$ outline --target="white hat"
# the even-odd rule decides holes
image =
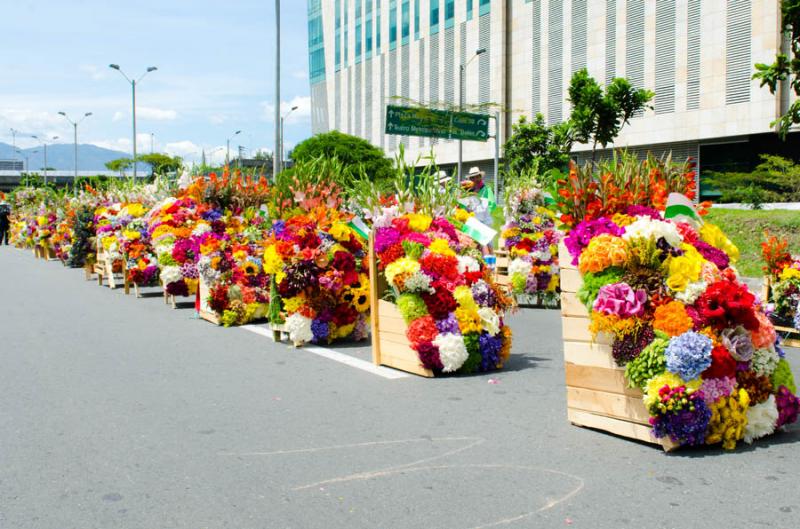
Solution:
[[[484,177],[485,176],[485,172],[480,170],[480,168],[476,166],[474,166],[469,169],[468,175],[467,173],[467,178],[470,178],[476,176]]]
[[[437,182],[440,184],[444,184],[452,180],[452,176],[448,176],[446,172],[447,171],[441,170],[438,173],[438,178]]]

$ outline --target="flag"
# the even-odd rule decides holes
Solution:
[[[664,215],[666,219],[670,219],[681,222],[688,222],[697,225],[703,224],[700,216],[697,212],[692,201],[684,195],[679,193],[671,193],[668,197],[667,206]]]
[[[470,217],[464,224],[461,229],[461,231],[483,246],[491,243],[497,234],[497,231],[483,223],[474,217]]]
[[[354,217],[348,224],[348,226],[364,239],[368,239],[368,235],[370,230],[366,225],[363,220],[359,217]]]

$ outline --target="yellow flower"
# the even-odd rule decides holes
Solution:
[[[702,256],[691,246],[684,244],[682,246],[685,252],[683,256],[673,257],[669,260],[668,271],[669,275],[667,280],[667,284],[672,290],[681,292],[685,290],[690,282],[694,282],[699,280],[704,260]]]
[[[429,247],[430,252],[442,255],[449,256],[455,256],[456,254],[450,247],[448,242],[444,239],[440,238],[435,238],[431,243]]]
[[[127,211],[127,214],[135,218],[141,217],[145,215],[146,211],[143,205],[138,203],[132,203],[134,204],[129,204],[119,213],[123,214]]]
[[[342,339],[348,337],[353,331],[356,324],[352,323],[339,327],[335,329],[336,338]]]
[[[680,376],[668,371],[654,377],[647,382],[644,398],[644,404],[649,409],[659,402],[659,390],[666,385],[672,388],[680,386],[686,386],[688,393],[692,393],[701,387],[702,381],[700,378],[687,382],[682,380]]]
[[[520,229],[517,227],[512,227],[514,228],[509,228],[503,231],[501,235],[502,238],[507,239],[513,237],[514,237],[520,234]]]
[[[620,213],[616,213],[612,218],[611,221],[620,226],[627,226],[633,223],[637,218],[631,216]]]
[[[287,313],[291,314],[296,312],[302,307],[306,304],[307,300],[303,294],[289,298],[282,298],[284,308]]]
[[[725,252],[733,263],[739,260],[740,254],[739,250],[722,231],[720,228],[712,224],[706,223],[700,228],[699,233],[703,241]]]
[[[350,239],[351,231],[352,231],[345,223],[337,222],[332,225],[329,231],[330,235],[337,241],[347,241]]]
[[[265,273],[272,275],[276,274],[282,270],[284,262],[278,253],[275,245],[271,245],[266,248],[264,256],[263,265]]]
[[[403,257],[391,263],[386,267],[385,274],[386,279],[390,284],[394,284],[395,277],[401,274],[405,274],[412,275],[420,270],[420,263],[406,257]]]
[[[466,334],[472,332],[482,332],[482,321],[478,311],[471,308],[458,307],[455,312],[455,316],[458,322],[462,334]]]
[[[791,267],[786,267],[782,272],[780,276],[780,280],[782,281],[790,279],[800,279],[800,269],[795,268]]]
[[[409,227],[413,230],[419,232],[423,232],[427,231],[431,224],[432,220],[430,216],[418,213],[410,213],[405,216],[409,221]]]
[[[474,214],[462,208],[457,208],[453,216],[456,221],[463,223],[467,221],[471,216],[474,216]]]
[[[365,312],[370,309],[369,288],[359,288],[357,289],[351,289],[349,294],[352,294],[352,304],[356,311],[361,313]]]
[[[727,397],[722,397],[710,406],[712,414],[708,427],[706,438],[706,444],[722,443],[723,449],[730,450],[734,449],[738,440],[743,439],[747,422],[746,413],[750,403],[750,397],[746,390],[740,389]]]
[[[471,310],[477,313],[478,307],[473,297],[471,290],[468,286],[462,285],[455,288],[453,295],[460,307],[469,310]]]
[[[131,240],[137,240],[141,238],[141,233],[135,230],[127,230],[127,229],[123,231],[123,235],[126,239]]]

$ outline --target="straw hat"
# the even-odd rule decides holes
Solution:
[[[472,166],[469,170],[468,174],[465,176],[469,179],[473,179],[477,177],[484,178],[485,176],[485,172],[480,170],[480,168],[476,166]]]
[[[443,185],[452,180],[452,176],[448,176],[445,170],[440,170],[438,174],[438,179],[437,181],[439,185]]]

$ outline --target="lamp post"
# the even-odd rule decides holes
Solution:
[[[486,48],[480,48],[476,50],[474,55],[465,63],[460,65],[459,70],[459,110],[463,113],[465,102],[465,85],[466,69],[467,67],[473,59],[486,52]],[[458,144],[458,161],[457,182],[461,183],[462,175],[463,143],[463,140],[459,139]]]
[[[275,89],[274,112],[274,144],[273,167],[273,180],[279,171],[280,163],[276,155],[278,150],[280,138],[280,104],[281,100],[280,95],[281,56],[280,49],[280,0],[275,0],[275,21],[276,25],[275,50]]]
[[[298,109],[298,106],[294,106],[280,119],[280,140],[279,159],[279,163],[278,165],[279,171],[283,171],[284,149],[284,123],[291,113]]]
[[[148,67],[144,73],[140,76],[138,80],[133,80],[126,75],[117,64],[110,64],[109,67],[116,70],[131,84],[132,92],[132,115],[133,165],[133,179],[137,179],[137,150],[136,127],[136,87],[148,73],[157,70],[157,67],[153,66]]]
[[[43,146],[44,166],[43,170],[44,174],[43,176],[45,186],[47,183],[47,169],[48,171],[47,164],[47,141],[46,143],[47,138],[41,139],[36,135],[30,136],[40,142]],[[60,136],[54,136],[50,139],[53,141],[57,140]]]
[[[154,150],[154,133],[151,132],[150,135],[150,154],[153,154]]]
[[[225,165],[229,165],[230,147],[230,137],[226,139],[226,149],[227,147],[226,154],[226,161]],[[238,130],[233,133],[234,137],[238,135],[243,131],[239,130]]]
[[[30,171],[29,164],[29,160],[31,154],[36,154],[40,151],[36,150],[32,151],[27,151],[23,152],[22,150],[17,149],[16,152],[25,161],[23,171],[27,173]]]
[[[65,112],[62,111],[57,114],[64,116],[66,120],[73,125],[74,131],[74,176],[73,187],[77,181],[78,175],[78,153],[77,130],[77,126],[86,118],[92,115],[92,112],[86,112],[82,118],[75,122],[70,119]]]
[[[9,128],[12,135],[12,145],[14,153],[16,154],[17,149],[16,148],[16,143],[15,138],[16,140],[16,135],[19,131],[13,128]]]

